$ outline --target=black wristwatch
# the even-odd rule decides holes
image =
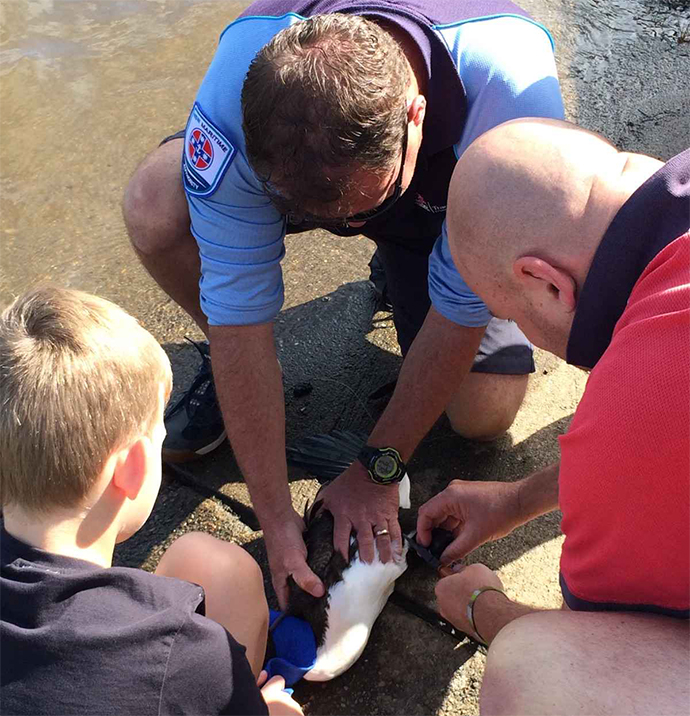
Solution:
[[[406,471],[406,467],[401,458],[400,454],[393,448],[389,447],[379,448],[366,446],[359,452],[358,459],[366,469],[372,481],[381,485],[387,485],[400,482],[403,478]]]

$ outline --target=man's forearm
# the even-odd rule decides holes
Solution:
[[[487,591],[479,595],[473,610],[474,624],[477,630],[477,635],[489,646],[499,632],[509,623],[525,615],[543,610],[538,608],[510,600],[509,598],[497,592]]]
[[[559,497],[558,480],[560,463],[554,463],[546,468],[514,483],[516,491],[516,508],[518,524],[523,524],[543,514],[557,509],[559,505]]]
[[[257,326],[221,327],[210,326],[210,339],[213,373],[226,428],[233,451],[248,486],[257,515],[263,526],[278,519],[291,508],[291,498],[288,486],[285,453],[285,413],[281,371],[276,357],[272,324],[262,324]]]
[[[403,364],[395,391],[386,409],[371,434],[368,443],[374,446],[393,446],[399,451],[404,461],[408,460],[421,440],[441,414],[471,368],[485,329],[464,327],[453,323],[442,316],[432,307]]]

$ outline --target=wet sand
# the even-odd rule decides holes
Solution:
[[[124,185],[137,164],[164,136],[182,128],[220,33],[247,3],[226,0],[112,1],[7,0],[0,5],[0,242],[0,306],[28,286],[44,280],[97,293],[120,303],[150,329],[172,357],[178,389],[195,373],[196,355],[183,336],[200,337],[194,325],[152,282],[131,253],[119,210]],[[685,0],[609,0],[528,0],[522,4],[553,31],[568,118],[604,133],[623,148],[667,159],[690,144],[690,4]],[[360,239],[335,240],[323,232],[289,238],[285,265],[286,305],[276,323],[277,344],[285,376],[288,439],[336,428],[369,431],[383,406],[366,396],[396,375],[401,361],[388,315],[373,315],[373,296],[365,280],[372,243]],[[455,642],[390,604],[376,625],[368,649],[353,669],[329,685],[301,684],[295,694],[309,713],[475,714],[484,656],[466,643],[454,651]],[[541,352],[527,399],[509,435],[491,446],[456,439],[442,421],[425,440],[412,461],[413,505],[419,505],[453,478],[515,479],[557,459],[557,436],[564,432],[584,386],[584,374]],[[202,529],[241,543],[265,565],[262,538],[222,504],[175,483],[167,483],[146,528],[118,550],[117,563],[151,568],[171,539],[190,529]],[[500,572],[510,594],[543,606],[557,607],[561,600],[556,579],[560,541],[557,513],[540,519],[472,555]],[[227,445],[188,469],[205,484],[247,504],[248,495]],[[409,569],[399,587],[418,601],[433,605],[433,579],[423,569]],[[297,510],[316,490],[316,482],[293,470],[290,484]],[[293,387],[312,382],[312,394],[296,398]]]

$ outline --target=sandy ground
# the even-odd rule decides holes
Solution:
[[[177,388],[185,386],[197,367],[196,352],[182,337],[200,337],[197,329],[145,274],[130,251],[120,214],[121,192],[138,161],[164,136],[182,127],[221,30],[246,4],[227,0],[185,0],[66,2],[55,0],[7,0],[0,5],[0,125],[2,273],[0,305],[28,286],[45,280],[101,294],[133,312],[164,346],[173,363]],[[558,0],[526,0],[522,4],[553,31],[568,117],[605,134],[622,147],[667,159],[690,144],[690,13],[688,0]],[[368,399],[369,393],[396,376],[401,363],[389,315],[374,313],[374,296],[365,276],[373,245],[364,239],[334,239],[322,231],[287,239],[286,304],[275,326],[285,383],[288,441],[335,428],[369,431],[384,405]],[[350,671],[329,685],[298,684],[295,694],[308,714],[476,714],[485,655],[468,643],[458,643],[393,605],[387,605],[360,660]],[[457,439],[441,420],[421,445],[410,464],[413,506],[418,506],[454,478],[514,480],[558,458],[557,438],[567,429],[587,376],[546,353],[539,353],[528,396],[509,434],[491,446]],[[263,540],[222,503],[173,482],[165,483],[148,525],[116,552],[119,565],[154,567],[163,549],[178,535],[196,528],[242,544],[265,565]],[[498,570],[511,595],[545,608],[561,604],[556,575],[561,541],[558,513],[539,519],[470,556]],[[227,445],[190,468],[200,482],[248,504],[248,494]],[[408,569],[397,588],[418,601],[433,606],[433,577],[422,567]],[[298,510],[316,490],[316,481],[292,470],[290,487]],[[293,388],[307,381],[314,386],[309,396],[294,397]]]

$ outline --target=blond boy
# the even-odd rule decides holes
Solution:
[[[171,370],[166,355],[148,332],[114,304],[86,293],[56,288],[39,288],[19,297],[0,317],[0,491],[3,509],[1,578],[2,704],[4,714],[93,713],[301,714],[300,708],[282,689],[284,682],[278,677],[259,687],[266,677],[260,671],[265,651],[268,615],[260,568],[243,549],[198,532],[183,536],[163,555],[155,574],[112,565],[114,545],[133,535],[149,517],[160,487],[164,408],[171,389]]]

